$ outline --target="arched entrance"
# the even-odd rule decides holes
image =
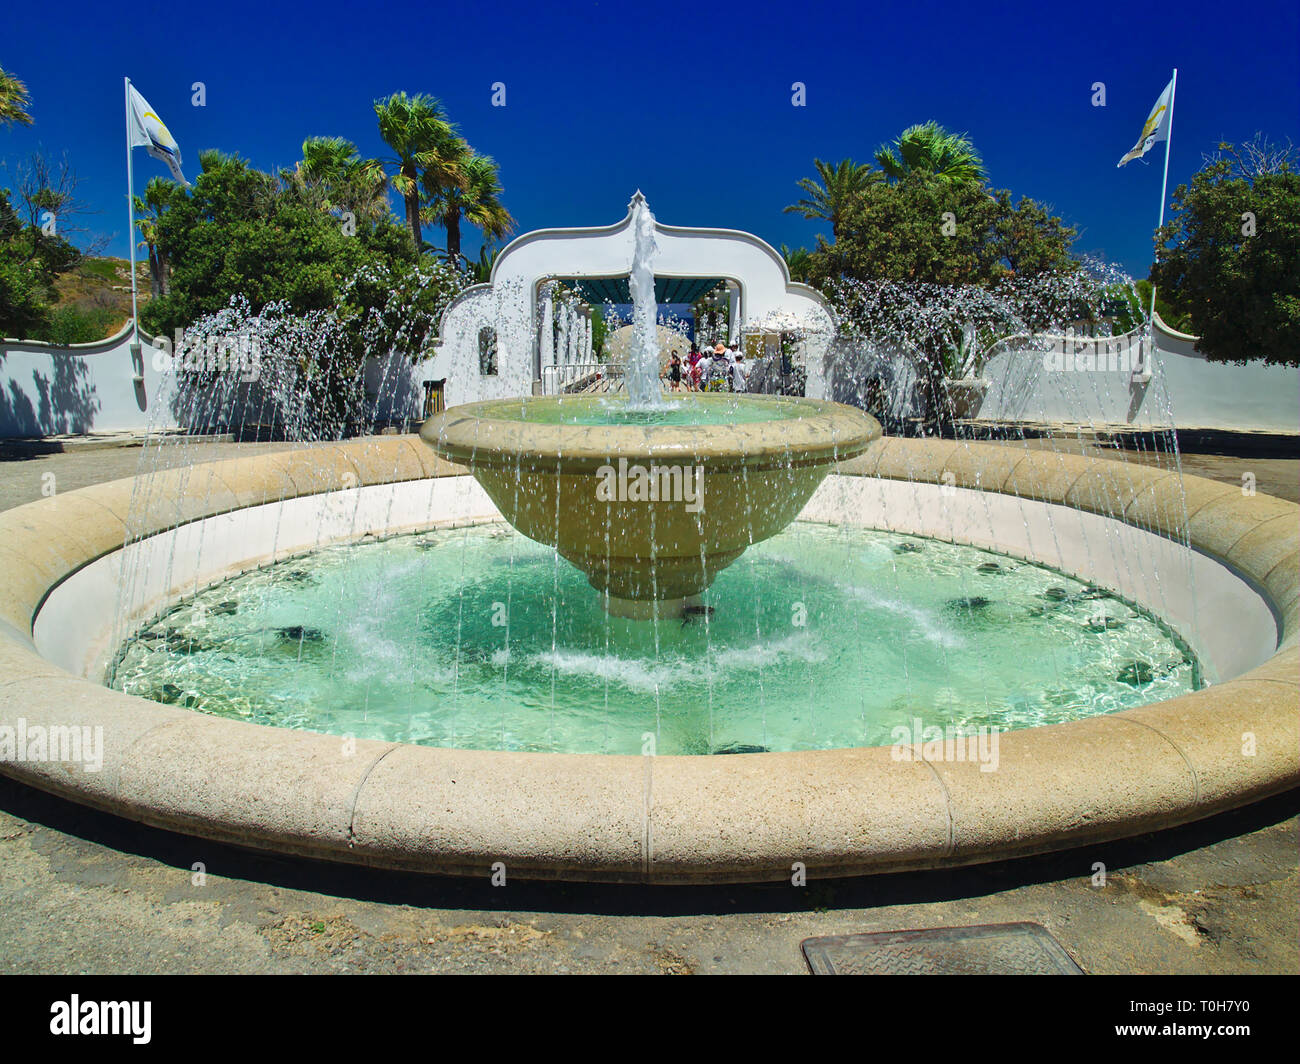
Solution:
[[[536,230],[512,241],[498,257],[489,282],[466,290],[448,309],[443,318],[437,352],[428,376],[447,379],[448,404],[537,393],[542,389],[548,334],[553,340],[557,326],[553,284],[577,295],[579,323],[570,315],[562,358],[570,364],[581,363],[590,352],[591,307],[623,299],[633,255],[632,209],[641,197],[638,191],[622,221],[607,227]],[[811,287],[792,281],[780,253],[756,236],[736,230],[678,227],[656,223],[656,300],[664,304],[683,297],[725,293],[728,342],[741,333],[769,339],[795,322],[805,339],[802,353],[808,367],[808,395],[820,396],[822,357],[836,322],[823,296]],[[480,373],[479,331],[487,325],[495,330],[496,373]],[[548,355],[558,364],[560,356],[553,347]],[[575,330],[583,330],[581,341],[574,346]]]

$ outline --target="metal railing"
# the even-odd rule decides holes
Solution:
[[[604,363],[591,362],[566,364],[542,367],[541,395],[558,395],[589,391],[613,391],[622,385],[623,367]]]

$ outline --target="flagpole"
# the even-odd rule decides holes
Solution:
[[[135,255],[136,245],[134,231],[134,204],[133,179],[131,121],[132,122],[129,77],[124,77],[124,97],[125,101],[127,174],[128,178],[128,236],[132,305],[132,341],[134,345],[139,339],[137,282],[136,259]]]
[[[1167,184],[1170,158],[1176,89],[1177,69],[1174,68],[1171,82],[1166,147],[1162,184],[1162,188],[1157,235],[1163,226],[1167,193]],[[1154,329],[1156,288],[1153,283],[1152,288],[1150,313],[1152,324]]]
[[[1171,80],[1165,157],[1159,217],[1156,233],[1163,227],[1167,189],[1168,172],[1172,138],[1173,109],[1176,86],[1177,69],[1174,68]],[[1149,312],[1149,341],[1153,355],[1155,344],[1155,320],[1156,286],[1152,282]],[[1134,373],[1134,380],[1150,380],[1150,372],[1147,353],[1139,346],[1139,364]]]

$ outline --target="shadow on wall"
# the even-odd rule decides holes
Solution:
[[[888,432],[896,432],[899,425],[907,419],[919,417],[925,413],[922,375],[918,369],[916,356],[903,350],[883,349],[867,342],[839,338],[828,345],[823,362],[823,378],[826,383],[826,398],[862,409],[877,418]]]
[[[5,389],[0,390],[0,425],[6,426],[6,435],[30,437],[88,432],[92,429],[95,417],[102,405],[91,382],[89,369],[82,357],[64,354],[51,354],[52,378],[35,369],[32,375],[37,401],[34,406],[31,398],[12,377],[7,380]]]
[[[431,361],[415,362],[405,355],[393,354],[386,357],[371,358],[367,362],[364,381],[368,410],[372,425],[419,421],[423,402],[422,381],[431,368]]]

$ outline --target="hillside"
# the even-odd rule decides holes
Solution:
[[[126,259],[86,257],[72,270],[57,276],[55,283],[56,301],[52,304],[50,341],[59,344],[85,343],[107,338],[121,330],[130,318],[131,302],[129,264]],[[137,262],[137,280],[139,304],[143,307],[151,297],[148,264]]]

